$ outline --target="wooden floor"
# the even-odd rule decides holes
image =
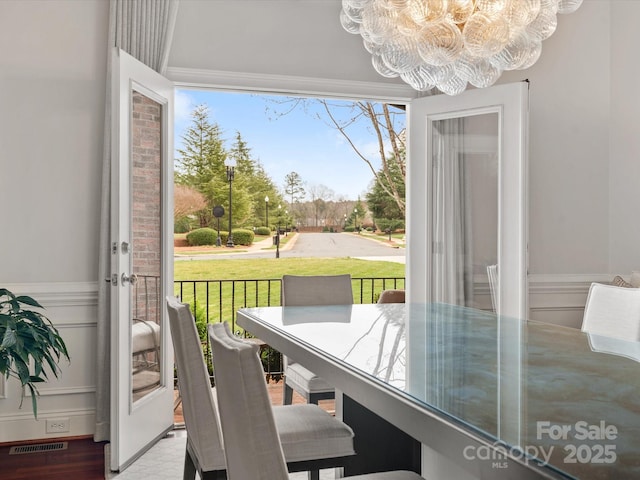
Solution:
[[[7,480],[45,479],[50,480],[101,480],[105,478],[104,448],[105,442],[95,443],[91,437],[50,439],[28,442],[19,442],[19,445],[38,443],[53,443],[59,441],[68,442],[68,450],[49,452],[9,455],[10,448],[17,444],[0,444],[0,479]],[[271,382],[267,385],[273,405],[282,405],[282,383],[276,383]],[[174,413],[174,422],[178,425],[183,424],[182,406],[178,405]],[[333,413],[334,407],[334,401],[327,401],[320,404],[325,410]],[[294,392],[294,403],[304,403],[304,399]]]
[[[48,452],[8,455],[12,445],[6,444],[0,445],[0,479],[5,480],[24,480],[28,479],[65,480],[77,479],[90,480],[100,480],[105,478],[104,454],[104,446],[106,442],[95,443],[92,438],[80,438],[76,437],[42,441],[28,442],[20,442],[20,445],[31,443],[51,443],[57,441],[69,442],[67,450]]]

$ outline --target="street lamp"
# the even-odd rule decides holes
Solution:
[[[279,246],[280,244],[280,226],[281,216],[280,218],[281,212],[281,205],[278,205],[278,221],[277,225],[276,242],[276,258],[280,258]]]
[[[288,210],[285,210],[285,237],[288,236]]]
[[[345,230],[346,229],[347,215],[345,212],[344,217],[343,226],[343,230]]]
[[[355,220],[355,229],[359,235],[359,232],[360,234],[358,227],[358,209],[356,208],[354,208]]]
[[[225,159],[224,163],[226,167],[227,179],[229,182],[229,229],[228,239],[226,245],[228,247],[234,247],[232,229],[232,184],[234,177],[234,171],[236,164],[235,158],[229,158],[229,157]]]
[[[269,227],[268,216],[268,207],[269,197],[267,196],[265,196],[265,224],[267,228]]]

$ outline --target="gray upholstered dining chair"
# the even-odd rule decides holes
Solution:
[[[582,331],[592,334],[632,341],[640,341],[640,288],[629,288],[597,283],[592,283],[590,288],[585,307],[582,325]]]
[[[175,298],[167,297],[167,304],[171,334],[174,347],[174,359],[177,369],[178,385],[183,406],[183,411],[187,435],[183,480],[193,480],[197,469],[202,480],[221,480],[225,478],[226,466],[217,411],[215,404],[207,367],[204,359],[200,340],[194,320],[188,305],[181,303]]]
[[[209,325],[208,332],[212,347],[213,361],[215,366],[221,424],[225,441],[228,480],[285,480],[289,479],[277,418],[277,409],[292,408],[288,406],[272,407],[270,402],[260,360],[258,356],[258,347],[233,336],[226,323]],[[350,478],[362,480],[418,480],[422,478],[415,473],[402,471],[364,475]],[[318,427],[318,436],[323,437],[327,443],[340,441],[330,437]],[[301,407],[320,409],[317,405],[297,405]]]
[[[226,465],[218,411],[200,341],[194,319],[188,305],[172,297],[167,297],[167,306],[178,374],[178,385],[182,399],[187,438],[183,480],[193,480],[197,470],[202,480],[217,480],[226,478]],[[289,471],[310,471],[310,478],[318,478],[318,469],[344,466],[353,453],[353,433],[351,429],[314,405],[277,406],[276,421]]]
[[[347,305],[353,304],[351,277],[348,273],[342,275],[328,275],[308,276],[284,275],[282,279],[281,296],[281,306]],[[335,389],[323,379],[300,364],[283,355],[284,376],[283,389],[283,402],[286,406],[292,403],[293,391],[297,392],[303,396],[308,403],[318,403],[318,401],[335,398]]]

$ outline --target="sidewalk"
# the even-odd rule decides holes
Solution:
[[[254,243],[247,247],[243,245],[241,249],[245,251],[237,253],[246,253],[259,251],[263,251],[272,248],[275,252],[275,247],[273,244],[273,236]],[[285,237],[284,235],[280,235],[281,241],[281,245],[279,249],[281,251],[285,251],[289,250],[293,247],[296,242],[298,238],[298,233],[289,232],[286,238],[288,239],[287,243],[282,243]],[[227,253],[233,253],[231,250]]]

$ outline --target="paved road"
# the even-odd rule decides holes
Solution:
[[[287,247],[280,250],[280,258],[303,257],[351,257],[390,261],[405,263],[405,249],[391,247],[375,240],[368,239],[364,236],[338,233],[304,233],[299,235],[291,248]],[[267,251],[255,251],[229,254],[201,255],[190,257],[176,257],[176,260],[201,259],[256,258],[275,258],[275,250]]]

